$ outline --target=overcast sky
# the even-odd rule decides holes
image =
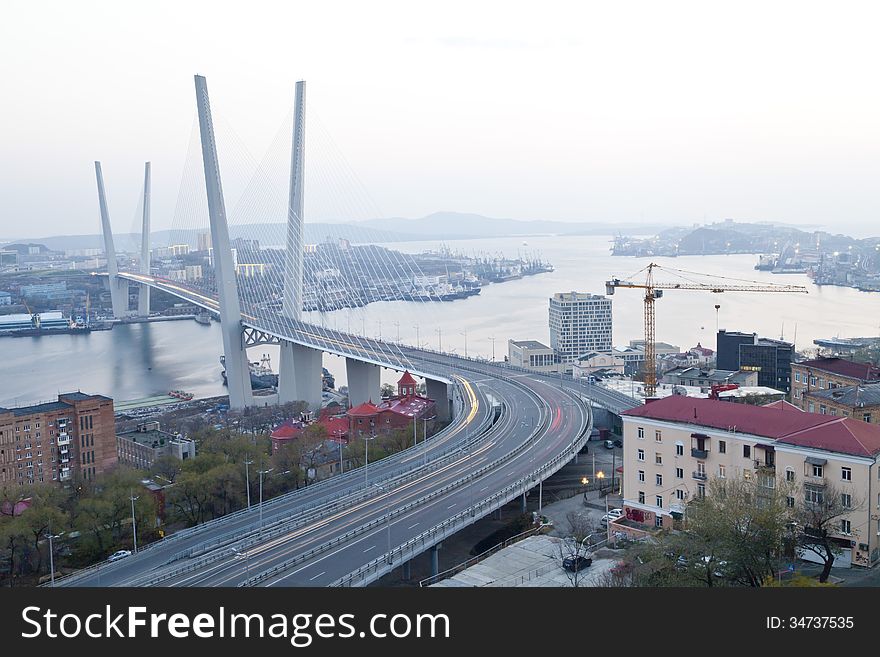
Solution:
[[[213,104],[257,158],[266,150],[292,106],[294,81],[307,79],[309,108],[326,128],[384,216],[418,217],[441,209],[523,219],[689,223],[726,218],[823,225],[861,235],[871,234],[880,208],[880,109],[878,13],[871,3],[755,2],[426,2],[194,2],[57,2],[5,0],[0,25],[0,238],[98,232],[93,160],[102,159],[116,230],[130,229],[145,160],[153,162],[153,227],[169,228],[194,117],[193,73],[206,74]]]

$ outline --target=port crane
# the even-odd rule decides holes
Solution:
[[[656,299],[661,298],[665,290],[699,290],[713,293],[734,292],[787,293],[808,293],[806,287],[797,285],[785,285],[742,280],[664,267],[652,262],[648,266],[632,275],[631,279],[640,273],[646,272],[645,283],[614,278],[606,282],[606,295],[613,295],[617,288],[632,288],[645,290],[644,303],[645,350],[644,373],[645,397],[653,397],[656,391],[656,365],[655,314],[654,303]],[[656,269],[679,276],[680,281],[656,281],[653,276]],[[713,279],[708,282],[689,279],[690,275]]]

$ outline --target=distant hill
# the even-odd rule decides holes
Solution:
[[[422,218],[415,219],[401,218],[389,218],[373,219],[357,223],[357,225],[396,233],[418,235],[420,239],[434,238],[439,239],[461,239],[506,236],[519,236],[549,234],[564,235],[607,235],[622,231],[649,233],[658,231],[668,226],[657,224],[625,224],[610,222],[569,222],[545,220],[519,220],[503,218],[493,218],[471,213],[437,212]]]
[[[668,226],[654,224],[565,222],[544,220],[520,220],[487,217],[471,213],[439,212],[420,218],[382,218],[353,223],[305,223],[305,242],[316,243],[332,239],[347,239],[354,243],[381,243],[432,240],[468,239],[504,236],[552,235],[610,235],[621,231],[648,234],[662,230]],[[258,239],[263,246],[280,246],[286,243],[286,226],[280,222],[229,226],[230,238]],[[17,243],[36,241],[52,250],[103,249],[103,240],[99,234],[54,236],[37,239],[15,239]],[[200,230],[161,230],[152,233],[153,246],[186,243],[196,248]],[[119,252],[134,252],[139,249],[140,235],[132,233],[114,234],[114,245]]]

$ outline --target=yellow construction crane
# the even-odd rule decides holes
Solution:
[[[644,283],[614,278],[606,282],[606,294],[613,295],[616,288],[636,288],[645,290],[644,307],[645,345],[644,384],[646,397],[653,397],[656,391],[656,358],[654,301],[662,296],[664,290],[699,290],[714,293],[722,293],[728,291],[746,292],[791,293],[807,293],[805,286],[793,285],[784,285],[741,280],[663,267],[651,262],[647,267],[633,275],[646,271],[646,278]],[[658,282],[654,280],[654,269],[673,272],[681,278],[682,282]],[[694,281],[687,278],[688,274],[716,280],[709,282]]]

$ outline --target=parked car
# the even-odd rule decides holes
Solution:
[[[608,449],[612,449],[616,446],[612,440],[605,440],[604,442],[604,446]]]
[[[113,562],[122,559],[131,555],[131,551],[127,550],[119,550],[108,557],[108,562]]]
[[[623,444],[621,439],[615,439],[613,442],[614,446],[620,448],[622,448]]]
[[[610,509],[606,514],[601,517],[600,524],[605,528],[609,522],[615,520],[623,515],[622,509],[616,508],[614,509]]]
[[[581,556],[571,556],[565,558],[563,561],[563,568],[568,571],[575,572],[585,569],[592,565],[592,558]]]

